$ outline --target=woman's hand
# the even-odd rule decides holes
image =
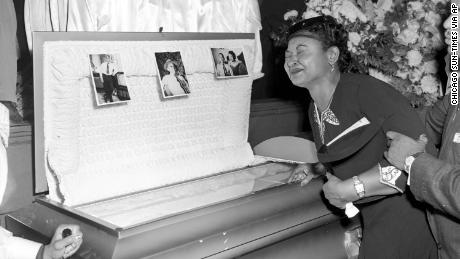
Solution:
[[[294,170],[291,176],[288,181],[288,183],[299,183],[300,181],[300,185],[303,186],[309,183],[312,179],[318,177],[311,172],[313,172],[311,164],[306,163],[304,164],[299,164]]]
[[[43,256],[44,259],[58,259],[67,258],[74,254],[79,248],[82,243],[82,237],[83,235],[77,225],[62,225],[58,226],[52,239],[50,243],[44,247]],[[63,233],[64,229],[70,229],[71,235],[64,238]]]
[[[338,178],[330,173],[325,173],[328,180],[323,186],[323,190],[325,197],[329,202],[329,203],[338,208],[344,209],[346,204],[354,201],[358,199],[354,189],[353,183],[347,181],[343,181]]]

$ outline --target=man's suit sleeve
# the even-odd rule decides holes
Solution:
[[[450,99],[449,95],[445,95],[443,99],[435,103],[431,109],[427,113],[425,119],[425,123],[426,131],[430,140],[438,147],[441,145],[441,141],[442,135],[446,121],[448,110],[450,103]]]
[[[410,172],[410,188],[416,199],[428,203],[434,208],[455,217],[460,219],[460,166],[454,166],[449,163],[445,162],[425,153],[419,156],[412,164]]]
[[[5,229],[0,227],[0,258],[13,259],[24,259],[26,258],[35,259],[42,245],[41,243],[38,243],[21,238],[13,236],[10,232]]]

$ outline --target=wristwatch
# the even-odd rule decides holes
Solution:
[[[413,162],[414,162],[417,157],[423,153],[425,152],[419,152],[417,153],[416,153],[405,158],[404,170],[409,174],[410,174],[410,170]]]
[[[358,176],[353,176],[353,181],[355,190],[359,198],[363,198],[365,194],[365,190],[363,182],[360,180]]]

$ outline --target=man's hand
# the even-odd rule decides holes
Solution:
[[[346,204],[355,200],[357,200],[357,196],[355,193],[353,185],[347,186],[347,183],[341,180],[335,176],[329,173],[325,173],[328,180],[323,186],[323,191],[326,199],[328,199],[329,203],[334,206],[338,208],[344,209]]]
[[[46,259],[58,259],[67,258],[74,254],[79,248],[82,243],[82,234],[79,228],[79,226],[75,225],[61,225],[58,226],[52,239],[50,243],[44,247],[43,258]],[[66,228],[71,230],[71,235],[67,237],[63,238],[62,233]]]
[[[399,133],[391,131],[388,131],[386,134],[390,144],[388,151],[384,153],[387,160],[396,167],[401,170],[404,170],[405,159],[409,156],[419,152],[423,152],[428,141],[426,136],[424,134],[420,135],[419,139],[415,140],[409,137]]]
[[[313,170],[311,164],[305,163],[306,164],[301,164],[296,167],[288,181],[288,183],[296,183],[300,182],[300,185],[303,186],[309,183],[312,179],[317,177],[317,176],[313,174]]]

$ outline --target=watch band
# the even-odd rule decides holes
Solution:
[[[425,152],[418,152],[416,153],[411,155],[405,158],[404,171],[406,171],[409,175],[412,164],[418,156]]]
[[[353,181],[355,190],[359,198],[363,198],[365,195],[365,190],[363,182],[360,180],[358,176],[353,176]]]

